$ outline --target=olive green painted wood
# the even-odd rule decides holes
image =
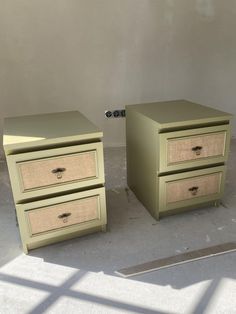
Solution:
[[[77,142],[92,140],[92,141],[99,140],[104,134],[91,122],[83,115],[79,112],[75,111],[45,114],[5,118],[4,121],[4,127],[3,144],[6,155],[27,149],[28,151],[38,149],[42,147],[48,147],[62,145],[69,145],[69,143],[79,143]]]
[[[103,146],[101,140],[103,133],[84,116],[80,113],[75,111],[57,113],[25,116],[8,118],[4,119],[4,129],[3,144],[9,170],[14,199],[16,204],[16,209],[24,253],[31,249],[100,230],[106,232],[106,208],[104,182],[104,173]],[[86,152],[94,152],[95,160],[95,165],[93,168],[96,175],[84,179],[64,182],[59,184],[25,190],[22,184],[22,179],[19,169],[20,164],[24,162],[30,162],[59,159],[62,157],[73,156],[77,154]],[[27,219],[26,211],[52,204],[58,204],[61,202],[68,202],[75,199],[87,197],[93,195],[98,195],[99,199],[99,203],[100,219],[85,222],[75,225],[65,227],[49,232],[30,236],[29,227]]]
[[[8,155],[7,160],[10,178],[15,202],[18,203],[30,199],[35,199],[47,195],[56,194],[72,190],[76,190],[92,186],[104,184],[104,168],[103,147],[101,142],[96,143],[92,143],[73,146],[36,151],[27,153]],[[74,181],[55,184],[54,186],[48,186],[41,188],[24,191],[21,177],[18,166],[22,162],[34,160],[41,160],[51,158],[52,160],[58,157],[65,156],[81,152],[85,152],[87,151],[95,151],[97,173],[96,177],[94,177],[84,180],[79,180],[75,183]]]
[[[225,166],[218,166],[220,167],[215,167],[202,169],[174,174],[158,177],[156,178],[159,182],[159,191],[156,192],[159,196],[158,209],[159,212],[163,212],[178,208],[192,206],[196,204],[208,203],[209,202],[220,199],[222,196],[224,191],[225,177]],[[172,203],[167,203],[167,193],[166,189],[167,183],[183,179],[192,178],[197,178],[206,175],[215,173],[220,173],[219,193],[211,194],[204,196],[195,197],[190,199],[179,201]]]
[[[164,176],[173,175],[184,172],[196,170],[201,172],[204,167],[208,173],[213,166],[223,165],[227,162],[230,140],[230,121],[232,115],[218,110],[183,100],[151,103],[147,104],[126,105],[126,128],[127,150],[127,179],[129,187],[133,190],[137,197],[149,211],[154,218],[158,219],[160,214],[181,211],[187,207],[192,208],[199,207],[199,204],[209,204],[209,202],[218,200],[222,197],[224,181],[225,170],[222,170],[221,192],[217,195],[185,201],[167,208],[163,200]],[[224,144],[225,148],[223,155],[192,160],[171,164],[167,164],[167,145],[168,139],[177,138],[185,138],[209,133],[213,134],[220,132],[225,132],[225,140]]]
[[[174,101],[169,101],[149,103],[133,105],[128,105],[127,108],[130,108],[144,116],[148,119],[155,121],[158,129],[174,128],[190,126],[195,127],[201,124],[213,124],[217,122],[221,122],[228,121],[233,117],[231,114],[218,110],[205,106],[188,101],[184,100],[176,100]]]
[[[159,216],[160,218],[172,215],[179,214],[194,210],[198,209],[202,209],[202,210],[211,208],[215,207],[219,207],[221,203],[220,199],[215,199],[213,200],[208,202],[192,204],[193,205],[188,205],[184,207],[180,207],[168,210],[163,211],[159,213]]]
[[[180,131],[160,133],[159,137],[160,141],[160,159],[159,163],[158,172],[163,173],[161,172],[176,171],[182,169],[186,169],[201,166],[206,166],[210,164],[214,164],[221,163],[225,162],[228,158],[229,147],[230,143],[230,124],[220,125],[208,127],[204,127],[197,129],[191,129]],[[167,159],[167,143],[169,139],[186,138],[207,134],[216,134],[220,132],[225,132],[224,153],[221,155],[210,157],[196,159],[172,164],[168,164]]]
[[[149,210],[154,217],[158,219],[156,190],[156,174],[159,154],[157,148],[158,138],[154,122],[150,120],[148,123],[145,117],[135,112],[129,110],[129,105],[126,108],[126,131],[127,153],[127,179],[129,187],[133,190],[137,197]]]
[[[86,234],[92,232],[96,228],[98,230],[102,230],[104,225],[106,225],[107,221],[106,213],[105,190],[104,188],[98,188],[94,189],[53,198],[22,204],[16,205],[17,215],[20,231],[21,238],[23,245],[24,252],[27,253],[29,249],[36,248],[45,245],[53,243],[77,236]],[[71,201],[93,196],[97,195],[99,199],[99,207],[100,219],[85,222],[75,225],[68,226],[63,228],[46,232],[33,236],[32,237],[28,219],[26,214],[28,210],[38,209],[41,208],[56,204],[60,204]]]

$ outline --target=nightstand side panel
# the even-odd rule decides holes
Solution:
[[[140,200],[157,220],[158,218],[158,213],[156,210],[157,206],[156,183],[156,178],[158,163],[158,155],[157,151],[158,147],[158,130],[155,123],[131,109],[131,111],[127,105],[126,114],[126,129],[127,151],[127,179],[129,187],[133,190]]]

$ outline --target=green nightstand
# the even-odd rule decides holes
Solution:
[[[159,216],[193,208],[206,204],[219,202],[224,190],[225,166],[228,156],[230,140],[230,121],[232,115],[218,110],[183,100],[132,105],[126,105],[127,163],[127,178],[129,187],[133,190],[137,197],[145,206],[155,219],[159,219]]]
[[[24,252],[34,248],[92,232],[106,229],[106,204],[105,199],[104,176],[103,145],[101,141],[103,134],[85,117],[80,113],[75,111],[58,113],[6,118],[4,122],[4,131],[3,144],[7,161],[16,209]]]

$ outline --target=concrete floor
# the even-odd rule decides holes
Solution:
[[[225,195],[219,208],[205,208],[164,218],[158,222],[154,220],[126,186],[125,148],[109,148],[105,150],[105,158],[108,222],[108,232],[94,234],[30,251],[29,255],[23,254],[15,217],[15,212],[5,160],[0,161],[0,253],[0,314],[43,313],[141,313],[150,314],[159,313],[163,314],[178,313],[236,313],[236,252],[153,272],[128,279],[122,278],[115,274],[114,270],[159,258],[170,256],[187,251],[236,240],[236,172],[234,164],[236,155],[236,139],[232,143],[227,178]]]

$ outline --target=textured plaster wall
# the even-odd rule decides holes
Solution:
[[[5,116],[32,114],[47,112],[71,110],[79,110],[87,116],[104,131],[105,145],[125,145],[125,119],[109,120],[104,118],[104,109],[123,108],[125,104],[139,103],[165,99],[182,98],[188,81],[185,72],[186,59],[190,58],[187,48],[187,44],[190,33],[183,23],[188,9],[188,1],[179,1],[178,6],[175,1],[157,0],[59,0],[55,1],[43,0],[23,0],[19,1],[7,0],[0,0],[0,113],[1,119]]]
[[[230,112],[236,116],[236,36],[235,32],[236,28],[236,0],[230,0],[224,1],[218,0],[199,0],[193,1],[191,25],[192,40],[189,43],[189,52],[192,57],[191,80],[189,83],[186,98],[204,104],[223,110]],[[236,137],[236,121],[234,117],[233,124],[233,136]]]
[[[104,110],[108,109],[123,108],[125,104],[184,98],[196,101],[233,112],[235,111],[235,98],[234,87],[236,79],[236,46],[234,38],[236,26],[236,1],[192,0],[61,0],[54,1],[43,0],[0,0],[0,133],[2,133],[2,121],[4,116],[10,116],[69,110],[80,110],[104,131],[104,141],[107,146],[125,145],[125,119],[108,120],[104,118]]]

